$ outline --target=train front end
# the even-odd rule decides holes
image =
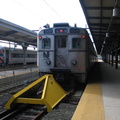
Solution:
[[[55,24],[53,28],[49,28],[41,30],[38,34],[38,38],[37,36],[38,42],[38,60],[37,60],[39,72],[42,75],[50,73],[53,73],[57,81],[66,81],[71,79],[72,77],[75,81],[76,77],[79,81],[83,81],[84,82],[88,65],[87,58],[88,55],[87,54],[88,50],[86,50],[86,30],[82,29],[83,28],[71,27],[67,24]],[[84,77],[84,78],[81,77],[85,76]]]
[[[0,47],[0,66],[6,65],[5,64],[6,61],[5,60],[6,57],[5,54],[5,48],[1,46]]]

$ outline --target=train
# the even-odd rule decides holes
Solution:
[[[24,58],[23,49],[19,49],[6,47],[0,46],[0,66],[3,66],[11,64],[23,64],[24,60]],[[26,53],[26,58],[25,56],[26,60],[26,63],[37,63],[37,51],[33,50],[27,50]]]
[[[94,47],[92,42],[86,29],[84,28],[77,27],[76,25],[72,27],[68,24],[70,23],[54,23],[53,26],[54,27],[50,27],[40,30],[37,35],[37,46],[38,50],[37,55],[37,62],[39,74],[42,76],[45,74],[53,74],[55,80],[60,81],[71,81],[71,83],[74,83],[75,80],[75,84],[82,83],[86,83],[87,80],[86,79],[89,72],[97,60],[97,54]]]

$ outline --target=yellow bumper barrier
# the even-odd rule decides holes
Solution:
[[[47,107],[47,111],[49,112],[64,98],[67,94],[65,90],[64,92],[64,89],[54,80],[53,76],[49,74],[50,75],[45,75],[37,80],[20,91],[12,96],[6,104],[6,109],[10,109],[17,103],[35,104],[39,104],[44,105]]]

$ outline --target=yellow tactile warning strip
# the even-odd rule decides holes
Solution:
[[[104,107],[102,93],[102,85],[99,83],[93,84],[95,83],[91,84],[93,83],[89,84],[88,84],[85,90],[79,103],[74,114],[72,118],[72,120],[104,120],[105,116],[104,118]]]

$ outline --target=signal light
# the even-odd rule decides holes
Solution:
[[[87,36],[83,35],[80,37],[84,38]]]
[[[37,38],[42,39],[42,37],[40,36]]]
[[[63,32],[63,30],[60,30],[60,32]]]

